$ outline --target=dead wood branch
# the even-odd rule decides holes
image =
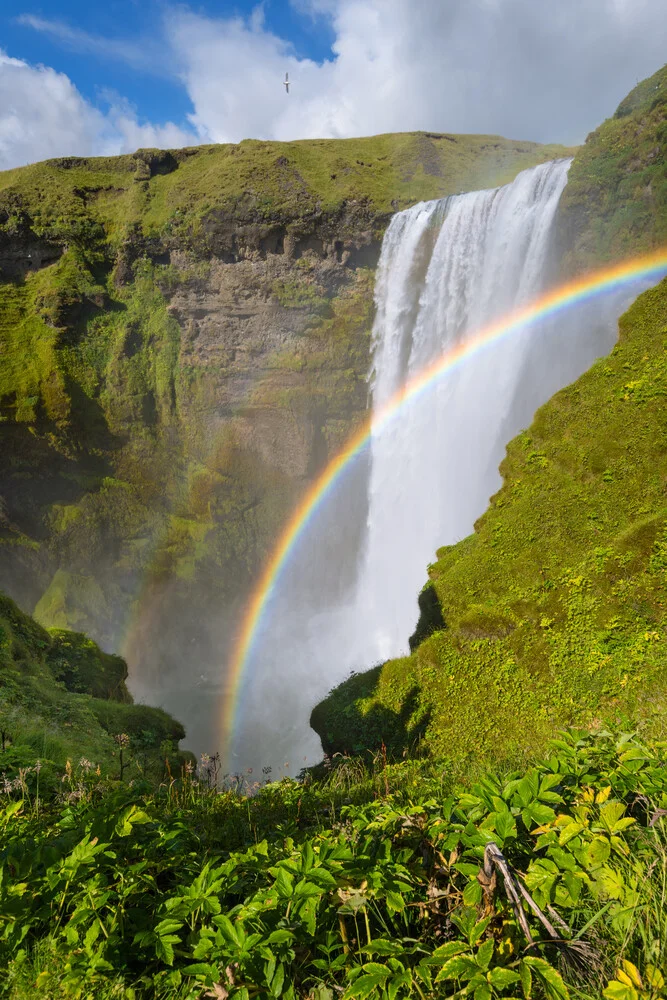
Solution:
[[[484,893],[485,908],[488,913],[496,886],[497,875],[502,876],[504,887],[518,923],[528,943],[528,950],[545,944],[551,944],[561,949],[563,956],[574,965],[582,969],[601,966],[601,955],[586,941],[563,938],[535,901],[523,883],[517,877],[501,851],[494,842],[489,842],[485,847],[483,870],[479,873],[478,878]],[[522,904],[523,899],[549,936],[547,941],[535,941],[532,936],[525,911]],[[567,933],[571,934],[570,928],[553,907],[549,906],[549,913],[557,924]]]

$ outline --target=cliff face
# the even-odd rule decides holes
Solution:
[[[137,247],[125,241],[123,255],[100,288],[81,300],[53,285],[72,257],[90,282],[95,279],[90,247],[67,249],[56,263],[1,287],[7,365],[3,367],[2,486],[3,549],[0,570],[2,585],[45,624],[87,630],[108,648],[120,647],[137,595],[148,609],[160,603],[169,623],[177,607],[190,641],[225,607],[233,611],[243,597],[255,567],[305,483],[365,410],[372,295],[372,272],[339,261],[352,250],[311,252],[297,258],[248,248],[236,262],[225,261],[223,249],[203,261],[176,247],[169,252],[169,264],[144,255],[127,264]],[[153,643],[152,629],[134,636],[146,661]],[[168,630],[167,644],[182,649],[183,641]],[[192,612],[184,617],[181,602],[188,601]]]
[[[416,200],[504,182],[524,167],[563,153],[562,149],[490,138],[414,134],[341,141],[239,144],[168,152],[145,150],[126,157],[58,160],[0,174],[0,585],[45,625],[86,630],[107,649],[123,649],[146,684],[211,663],[219,672],[225,642],[258,567],[303,487],[349,434],[366,409],[373,280],[382,234],[393,210]]]

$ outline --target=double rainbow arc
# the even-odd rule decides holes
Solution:
[[[292,514],[268,559],[245,610],[232,652],[228,675],[228,690],[222,712],[222,737],[228,748],[231,743],[244,674],[254,647],[259,627],[291,554],[301,534],[309,524],[346,468],[368,445],[372,435],[378,435],[400,411],[437,381],[487,347],[535,322],[609,291],[642,279],[657,279],[667,273],[667,247],[656,252],[596,271],[551,290],[531,303],[488,325],[467,340],[448,351],[403,386],[379,411],[370,416],[314,481]]]

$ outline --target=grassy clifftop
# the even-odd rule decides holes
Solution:
[[[336,211],[349,202],[365,202],[372,213],[388,213],[419,200],[506,182],[524,168],[565,153],[563,147],[508,140],[498,136],[465,136],[422,133],[405,133],[346,140],[307,140],[283,143],[246,140],[238,144],[204,146],[172,151],[142,150],[133,155],[92,158],[62,158],[0,173],[0,208],[8,217],[26,211],[39,227],[50,227],[64,220],[69,227],[78,220],[98,219],[106,225],[110,233],[121,233],[132,223],[140,223],[145,231],[176,231],[196,226],[214,211],[268,218],[283,217],[291,221],[316,213]]]

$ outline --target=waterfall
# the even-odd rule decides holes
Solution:
[[[367,490],[367,525],[362,551],[349,552],[350,529],[346,509],[331,497],[326,518],[311,526],[285,576],[256,646],[245,687],[244,706],[231,767],[269,764],[292,773],[322,757],[319,741],[307,726],[310,708],[350,673],[405,653],[417,618],[416,598],[437,548],[466,536],[501,482],[498,467],[508,440],[529,423],[536,408],[614,345],[617,318],[634,293],[628,293],[540,324],[487,346],[402,408],[396,418],[372,435],[369,466],[361,488]],[[547,273],[552,225],[571,160],[561,159],[523,171],[507,186],[419,204],[394,216],[385,234],[376,277],[376,317],[373,331],[370,381],[374,413],[410,377],[488,323],[540,294]],[[314,555],[317,531],[334,531],[341,558],[357,561],[356,582],[337,606],[322,610],[307,608],[298,580],[331,579],[337,568]]]
[[[373,629],[377,660],[404,652],[415,621],[414,602],[436,548],[465,536],[501,481],[497,469],[507,440],[523,425],[524,410],[516,396],[532,330],[479,353],[409,406],[393,424],[372,436],[367,547],[360,567],[357,603],[363,620]],[[385,235],[376,283],[376,317],[373,334],[372,405],[376,412],[406,380],[493,320],[540,294],[546,269],[550,232],[559,199],[566,182],[570,160],[558,160],[524,171],[507,187],[458,195],[439,202],[422,203],[394,217]]]

